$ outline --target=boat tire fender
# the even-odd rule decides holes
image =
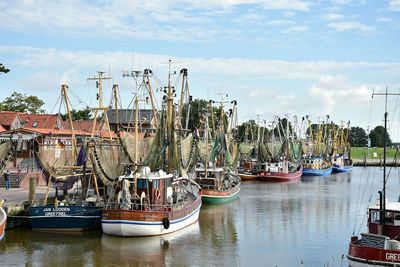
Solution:
[[[164,217],[162,221],[164,229],[169,229],[170,225],[170,222],[168,218],[166,216],[165,219]]]
[[[158,200],[159,200],[161,195],[160,194],[160,190],[159,189],[155,189],[155,199]]]

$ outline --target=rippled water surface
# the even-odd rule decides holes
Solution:
[[[346,254],[348,242],[352,233],[366,230],[365,212],[369,200],[375,201],[382,182],[382,170],[378,168],[358,168],[347,174],[333,174],[327,177],[303,177],[301,182],[293,183],[269,183],[254,181],[243,181],[239,199],[220,205],[203,205],[200,214],[199,222],[176,233],[158,237],[136,238],[125,238],[109,236],[95,231],[79,234],[57,234],[33,232],[26,228],[7,229],[5,240],[0,242],[0,266],[172,266],[347,266]],[[387,197],[397,201],[399,192],[398,169],[393,169],[388,182]]]

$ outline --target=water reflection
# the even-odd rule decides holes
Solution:
[[[196,243],[199,235],[199,223],[197,222],[179,231],[166,235],[150,237],[120,237],[103,234],[101,237],[101,251],[97,260],[99,264],[106,262],[112,265],[119,266],[121,262],[129,262],[130,265],[135,266],[139,265],[152,266],[161,266],[165,265],[169,266],[173,266],[177,265],[182,266],[190,266],[192,258],[191,257],[190,247]]]
[[[35,266],[39,265],[48,266],[88,266],[92,265],[96,256],[93,250],[97,245],[100,233],[95,231],[86,232],[78,234],[64,233],[59,233],[35,232],[25,227],[12,229],[7,230],[7,238],[6,243],[0,244],[1,255],[0,260],[3,266]]]
[[[227,203],[216,205],[209,204],[211,205],[204,204],[200,213],[199,221],[200,227],[200,242],[209,246],[198,255],[199,256],[203,266],[236,266],[239,260],[238,257],[237,244],[238,240],[237,235],[236,224],[234,216],[234,207],[236,207],[240,204],[239,199],[237,199]]]

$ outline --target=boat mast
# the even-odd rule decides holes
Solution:
[[[116,84],[114,84],[112,89],[114,97],[115,103],[116,117],[116,121],[117,133],[119,130],[119,122],[118,105],[118,101],[119,103],[118,96],[118,85]]]
[[[76,151],[75,152],[76,144],[75,133],[74,129],[73,122],[70,110],[69,101],[67,92],[68,86],[64,84],[61,87],[62,94],[64,97],[64,99],[67,111],[68,117],[70,124],[71,132],[72,150],[72,156],[74,157],[74,161],[75,161]]]
[[[388,93],[387,86],[386,89],[385,93],[374,93],[373,91],[372,97],[372,99],[374,95],[384,95],[385,97],[385,104],[384,123],[384,127],[385,133],[384,131],[383,145],[384,147],[383,154],[383,188],[381,198],[381,208],[380,206],[381,212],[380,217],[382,229],[382,234],[384,234],[385,217],[386,205],[386,155],[387,137],[386,139],[387,131],[387,119],[388,115],[387,108],[388,95],[400,95],[399,93]]]
[[[173,150],[171,144],[171,142],[173,138],[173,127],[174,127],[172,118],[173,112],[173,95],[174,91],[172,86],[171,83],[171,59],[169,59],[168,79],[167,96],[167,140],[170,145],[168,148],[167,160],[168,164],[168,173],[172,173],[172,166]]]
[[[92,139],[94,137],[95,127],[96,129],[97,115],[99,110],[102,110],[104,114],[106,122],[106,125],[110,135],[110,140],[112,140],[111,130],[110,130],[108,118],[107,113],[106,111],[107,107],[103,106],[103,96],[102,81],[104,80],[113,79],[110,77],[102,77],[105,72],[99,71],[98,72],[98,77],[87,78],[87,80],[96,80],[96,86],[98,89],[97,98],[99,102],[99,107],[94,108],[95,112],[94,118],[93,127],[91,135]]]
[[[150,97],[152,108],[153,117],[154,121],[154,125],[156,125],[157,127],[158,121],[157,116],[156,103],[154,97],[153,91],[151,86],[149,77],[152,73],[153,72],[149,69],[145,69],[144,72],[144,78],[147,78],[146,82],[145,80],[146,87],[150,96]]]

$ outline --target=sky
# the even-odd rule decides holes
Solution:
[[[155,86],[157,99],[162,99],[160,89],[168,83],[168,63],[171,59],[171,72],[187,67],[190,93],[195,98],[220,100],[222,93],[226,100],[237,100],[239,124],[250,119],[270,122],[277,116],[290,118],[307,116],[315,123],[326,119],[327,114],[335,124],[350,121],[352,126],[357,126],[369,130],[382,123],[385,106],[385,96],[371,97],[373,92],[380,93],[387,90],[392,93],[400,93],[400,0],[206,0],[202,1],[182,0],[154,0],[150,1],[134,0],[90,0],[82,1],[72,0],[56,1],[17,0],[13,1],[0,1],[0,62],[12,71],[6,74],[0,74],[0,102],[15,92],[37,96],[45,102],[44,108],[49,113],[63,112],[59,103],[61,84],[67,84],[73,109],[97,106],[95,83],[86,79],[96,75],[98,71],[103,71],[113,79],[104,82],[104,102],[110,102],[112,84],[118,84],[123,106],[129,108],[136,87],[134,79],[122,75],[123,71],[151,69],[158,82]],[[399,96],[393,95],[388,97],[389,127],[392,140],[400,141]]]

